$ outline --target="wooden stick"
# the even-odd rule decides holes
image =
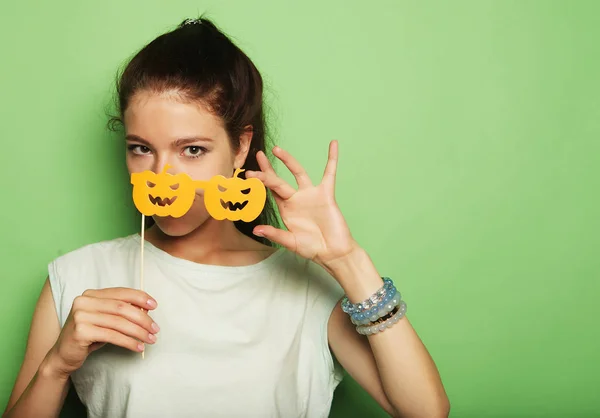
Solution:
[[[145,234],[144,236],[145,230],[145,216],[146,215],[142,214],[141,219],[141,235],[140,258],[140,290],[144,291],[144,248]],[[145,343],[144,345],[144,349],[141,354],[143,360],[145,357]],[[142,307],[142,313],[144,310]]]

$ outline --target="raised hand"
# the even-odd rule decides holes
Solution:
[[[346,222],[335,200],[335,186],[338,156],[338,141],[331,141],[329,148],[329,157],[322,180],[318,185],[313,185],[305,170],[293,156],[279,147],[274,147],[273,154],[284,163],[294,176],[299,187],[296,189],[279,177],[263,152],[258,153],[257,158],[261,171],[246,171],[246,178],[257,177],[272,191],[282,219],[288,231],[265,225],[256,226],[253,233],[264,237],[324,266],[351,253],[357,246],[350,232]]]

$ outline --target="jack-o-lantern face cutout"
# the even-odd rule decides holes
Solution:
[[[174,175],[165,172],[170,167],[167,163],[161,173],[157,174],[151,171],[147,171],[131,174],[131,182],[133,185],[133,198],[136,208],[143,214],[147,216],[151,216],[155,215],[163,217],[170,216],[176,218],[183,216],[191,207],[194,201],[195,197],[196,184],[186,173],[181,173]]]
[[[246,222],[250,222],[257,218],[263,210],[266,200],[266,190],[264,184],[257,178],[244,179],[237,177],[244,169],[236,169],[232,178],[228,179],[220,175],[215,176],[204,185],[204,200],[206,209],[212,217],[218,220],[222,220],[226,219],[234,221],[241,220]]]

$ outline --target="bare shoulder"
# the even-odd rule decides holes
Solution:
[[[46,278],[36,304],[29,332],[24,359],[16,379],[6,410],[9,410],[19,398],[26,388],[36,373],[43,360],[55,343],[60,333],[60,326],[48,278]]]

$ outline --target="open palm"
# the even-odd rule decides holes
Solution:
[[[348,254],[355,248],[355,244],[345,220],[335,200],[335,184],[338,154],[338,141],[331,141],[329,148],[329,157],[321,183],[314,186],[305,170],[292,155],[276,146],[273,151],[274,155],[284,163],[294,176],[298,185],[296,189],[279,177],[263,152],[256,154],[261,171],[247,171],[245,176],[258,178],[273,192],[274,198],[287,231],[267,225],[260,225],[254,228],[254,234],[262,236],[322,265],[326,264]]]

